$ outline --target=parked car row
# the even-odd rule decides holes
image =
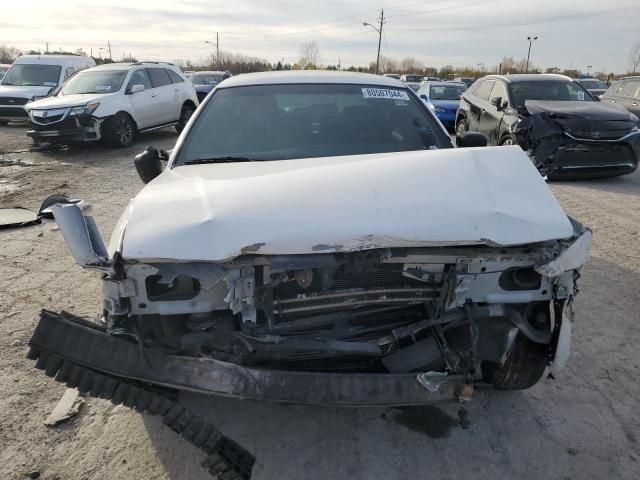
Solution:
[[[91,58],[77,56],[23,56],[19,57],[6,74],[0,86],[0,122],[28,119],[30,128],[26,134],[37,142],[90,141],[103,140],[113,147],[124,147],[130,145],[138,133],[173,125],[180,133],[200,102],[193,85],[175,65],[162,62],[113,63],[96,66]]]

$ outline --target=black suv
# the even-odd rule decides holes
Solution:
[[[456,139],[460,138],[466,131],[476,131],[484,134],[487,138],[488,145],[520,145],[528,154],[542,174],[552,177],[600,177],[626,174],[635,171],[640,155],[640,135],[635,124],[639,119],[615,103],[601,102],[578,83],[565,76],[552,74],[516,74],[512,75],[489,75],[478,80],[462,95],[456,118]]]
[[[636,76],[632,77],[626,77],[614,82],[600,98],[604,102],[616,103],[623,106],[632,113],[639,117],[640,117],[640,76]]]

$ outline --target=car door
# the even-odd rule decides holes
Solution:
[[[626,79],[624,82],[622,87],[617,96],[617,102],[626,108],[631,111],[633,108],[637,108],[637,101],[636,94],[640,86],[640,79]]]
[[[480,131],[481,119],[485,115],[489,96],[494,84],[494,80],[482,80],[480,83],[474,93],[469,96],[470,112],[470,117],[468,120],[468,131]]]
[[[171,122],[176,121],[173,103],[174,103],[174,97],[173,86],[169,75],[164,68],[158,67],[147,67],[146,70],[149,76],[154,94],[152,96],[154,102],[156,102],[159,108],[159,121],[155,123],[158,125]]]
[[[161,123],[160,117],[161,113],[160,103],[155,100],[156,94],[153,89],[148,75],[145,69],[138,69],[132,73],[126,87],[125,92],[132,106],[134,119],[139,129],[143,129]],[[131,90],[134,85],[143,85],[145,90],[133,93]]]
[[[619,103],[621,104],[631,112],[637,115],[640,111],[639,102],[638,100],[640,95],[640,78],[636,79],[630,79],[626,80],[619,94]]]
[[[501,138],[501,129],[502,119],[504,115],[504,110],[503,105],[508,99],[505,85],[501,81],[496,80],[493,85],[486,104],[484,113],[480,115],[478,131],[484,134],[487,138],[490,145],[499,145]],[[498,103],[499,98],[499,106],[494,105],[494,102]]]
[[[181,114],[183,102],[185,101],[187,96],[184,90],[185,86],[184,79],[174,71],[170,69],[166,69],[166,73],[167,72],[172,82],[172,88],[173,92],[172,96],[173,120],[179,120]]]

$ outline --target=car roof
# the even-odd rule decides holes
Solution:
[[[216,88],[227,88],[241,86],[265,85],[278,84],[350,84],[373,85],[384,87],[406,88],[406,86],[398,80],[380,75],[362,73],[316,70],[294,70],[289,71],[277,71],[252,73],[237,75],[227,79]]]
[[[488,75],[484,77],[480,78],[480,80],[489,79],[501,79],[508,83],[529,82],[534,81],[557,80],[570,80],[572,79],[564,75],[554,74],[509,74],[507,75]]]
[[[466,87],[465,83],[460,82],[444,81],[423,81],[422,84],[426,85],[447,86],[462,86]]]
[[[110,63],[98,65],[92,68],[92,70],[120,70],[127,69],[138,66],[145,66],[156,65],[164,67],[171,67],[176,68],[174,64],[167,62],[137,62],[133,63],[129,62],[113,62],[115,63]]]
[[[218,75],[224,75],[228,73],[224,71],[192,71],[189,73],[198,74]]]
[[[58,65],[81,64],[95,64],[91,57],[75,55],[53,55],[45,54],[39,55],[20,55],[14,62],[14,64],[31,63],[35,62],[36,63]]]
[[[619,78],[618,80],[623,80],[636,79],[640,79],[640,76],[636,76],[638,75],[634,76],[627,76]]]

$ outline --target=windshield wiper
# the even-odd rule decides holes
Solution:
[[[215,163],[243,162],[263,161],[260,159],[246,157],[234,156],[222,156],[220,157],[215,157],[198,159],[182,162],[186,165],[200,164]]]

